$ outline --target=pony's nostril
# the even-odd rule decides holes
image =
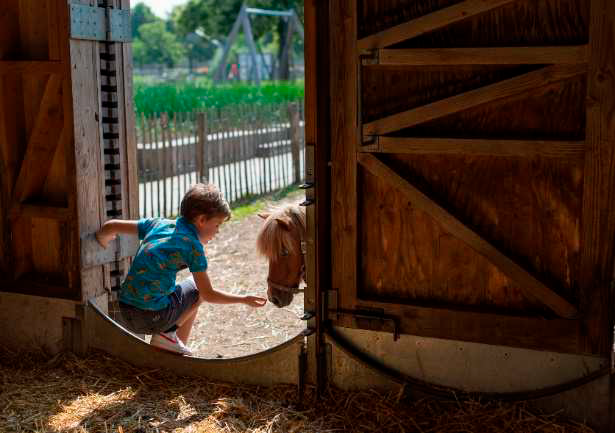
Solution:
[[[280,304],[280,302],[278,298],[276,297],[272,297],[271,300],[272,301],[274,305],[279,306]]]

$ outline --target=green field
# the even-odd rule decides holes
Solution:
[[[153,83],[135,76],[134,81],[134,96],[136,113],[148,116],[157,113],[183,113],[216,108],[221,109],[245,106],[261,106],[265,107],[278,106],[286,102],[302,101],[304,96],[304,82],[298,82],[265,82],[258,86],[247,84],[234,84],[214,85],[207,81],[185,81],[170,83]]]

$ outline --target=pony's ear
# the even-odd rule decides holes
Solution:
[[[290,231],[290,227],[291,223],[290,218],[286,217],[287,218],[282,217],[278,217],[277,216],[276,221],[281,228],[285,230]]]
[[[267,212],[260,212],[262,213],[258,213],[258,216],[263,219],[266,220],[271,214]]]

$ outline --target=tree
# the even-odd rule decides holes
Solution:
[[[210,60],[214,55],[217,47],[200,29],[198,32],[192,31],[186,31],[186,27],[182,26],[180,23],[181,18],[187,5],[180,5],[174,7],[171,12],[169,20],[167,22],[167,30],[176,34],[183,43],[186,50],[186,54],[188,58],[189,68],[192,72],[194,62],[200,62]]]
[[[183,34],[194,32],[201,33],[212,39],[224,40],[227,36],[236,19],[244,0],[229,0],[222,2],[215,0],[190,0],[178,13],[175,18],[177,31]],[[277,17],[259,16],[252,16],[251,21],[255,38],[261,37],[268,34],[276,34],[277,38],[278,78],[283,79],[289,79],[290,62],[288,56],[283,56],[287,42],[286,38],[288,27],[288,22]],[[303,20],[303,0],[251,0],[246,3],[251,7],[278,10],[285,10],[294,9],[299,16],[300,20]],[[297,47],[302,50],[302,44]]]
[[[154,22],[143,24],[138,28],[138,36],[133,43],[133,55],[135,63],[139,65],[152,64],[164,64],[171,68],[181,61],[185,54],[185,49],[175,35],[166,30],[165,24],[161,19]]]
[[[142,3],[139,3],[132,8],[131,12],[131,16],[132,38],[134,39],[138,37],[138,30],[141,25],[154,22],[162,20],[156,16],[148,6]]]

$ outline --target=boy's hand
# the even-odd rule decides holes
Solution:
[[[104,225],[102,228],[95,233],[95,237],[98,242],[102,247],[106,249],[111,241],[116,237],[116,233],[107,233],[104,227]]]
[[[248,295],[244,297],[243,303],[251,307],[257,308],[262,307],[266,305],[267,301],[266,299],[261,297],[253,296]]]

